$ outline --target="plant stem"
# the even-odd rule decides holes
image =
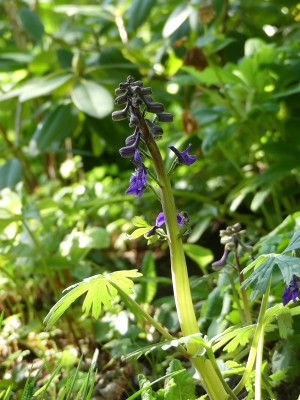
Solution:
[[[259,339],[257,352],[256,363],[255,382],[255,400],[261,400],[261,385],[262,365],[263,348],[264,336],[264,327],[262,327],[261,333]]]
[[[143,316],[151,325],[155,327],[155,329],[161,333],[163,337],[164,337],[168,340],[174,340],[175,338],[168,332],[156,321],[133,299],[124,291],[113,281],[109,280],[111,285],[115,287],[122,296]],[[184,346],[178,346],[179,351],[188,358],[192,357],[191,356],[183,347]]]
[[[269,295],[271,283],[271,276],[269,282],[262,300],[260,311],[256,328],[247,363],[243,376],[240,381],[238,385],[234,388],[233,393],[238,394],[242,390],[250,375],[252,371],[255,360],[258,347],[258,343],[263,329],[264,318],[267,306]]]
[[[233,277],[233,273],[231,270],[228,274],[231,284],[233,294],[238,311],[240,316],[241,322],[245,322],[245,320],[246,320],[241,307],[239,298],[236,290],[234,281]]]
[[[244,287],[241,287],[241,292],[244,308],[244,309],[246,320],[248,323],[252,324],[252,320],[250,310],[248,301],[245,289]],[[243,277],[241,268],[237,252],[237,248],[238,247],[234,246],[234,255],[236,264],[238,269],[238,273],[240,281],[240,285],[242,285],[243,281]]]
[[[194,311],[188,277],[186,262],[181,239],[178,237],[179,231],[174,200],[170,180],[166,173],[163,161],[157,145],[149,131],[147,125],[142,117],[140,110],[136,110],[136,114],[139,120],[140,126],[146,144],[153,159],[154,166],[160,185],[162,207],[164,214],[169,242],[173,286],[176,308],[183,335],[187,336],[195,333],[199,333],[199,329]],[[210,360],[203,356],[191,359],[211,400],[226,400],[228,396],[221,381]],[[199,348],[199,344],[195,343],[191,343],[187,345],[188,353],[196,354]]]

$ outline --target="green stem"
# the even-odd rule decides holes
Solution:
[[[135,110],[138,117],[143,136],[152,158],[158,180],[161,184],[160,189],[161,193],[162,207],[164,214],[169,242],[173,288],[177,312],[183,335],[186,336],[199,332],[198,326],[193,306],[188,277],[186,262],[181,239],[178,238],[179,230],[176,213],[176,210],[170,180],[166,173],[160,152],[139,110]],[[210,398],[214,400],[226,400],[228,396],[219,377],[210,361],[203,356],[192,359],[192,361]],[[199,348],[199,344],[195,343],[191,343],[187,345],[188,353],[196,354]]]
[[[153,326],[154,326],[157,331],[161,333],[163,337],[170,341],[176,339],[168,332],[156,321],[133,299],[124,291],[113,281],[109,280],[111,285],[116,288],[121,295],[125,298],[127,302],[131,304],[139,313],[141,315]],[[191,356],[183,347],[184,346],[179,346],[178,348],[180,352],[188,358],[192,357]]]
[[[232,272],[231,270],[228,274],[231,284],[233,294],[235,301],[235,303],[237,306],[238,311],[240,316],[241,322],[245,322],[245,320],[246,320],[241,307],[239,297],[236,290]]]
[[[250,310],[248,301],[245,289],[244,287],[241,287],[241,294],[244,307],[244,309],[246,320],[248,323],[252,324],[252,320]],[[243,282],[243,277],[241,267],[240,265],[236,246],[234,248],[234,254],[235,260],[237,267],[241,286]]]
[[[259,339],[257,353],[256,362],[255,383],[255,400],[261,400],[261,387],[262,367],[263,350],[264,334],[264,328],[263,326]]]
[[[264,318],[268,302],[269,295],[271,283],[271,276],[269,282],[267,286],[266,291],[263,297],[260,310],[257,324],[255,332],[248,359],[246,367],[243,375],[238,385],[233,390],[236,395],[242,390],[250,375],[252,371],[256,356],[258,347],[258,343],[263,329]]]

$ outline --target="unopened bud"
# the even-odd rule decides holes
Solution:
[[[145,95],[149,95],[152,94],[152,88],[150,87],[144,87],[146,88],[141,88],[141,94]]]
[[[126,88],[120,89],[122,88],[118,88],[116,89],[115,90],[115,95],[117,95],[117,96],[122,94],[126,92],[127,89]]]
[[[172,122],[173,120],[173,115],[170,113],[159,113],[161,114],[157,114],[157,120],[160,122]]]
[[[127,101],[127,94],[125,94],[118,96],[115,100],[115,105],[122,105],[126,103]]]
[[[159,114],[164,112],[164,105],[161,103],[148,103],[146,104],[147,110],[148,112],[156,114]]]
[[[126,119],[127,119],[127,109],[125,108],[124,110],[116,111],[115,110],[112,114],[112,120],[115,121],[120,121]]]

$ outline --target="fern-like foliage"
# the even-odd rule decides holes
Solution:
[[[111,308],[111,301],[113,301],[120,289],[127,294],[133,294],[132,289],[134,285],[133,281],[128,278],[134,278],[143,275],[136,270],[117,271],[106,275],[96,275],[86,279],[81,282],[71,286],[63,291],[70,291],[56,303],[49,312],[44,321],[48,330],[70,306],[73,302],[83,294],[87,292],[82,308],[83,311],[87,316],[90,312],[96,320],[99,316],[102,308],[102,303],[106,308]]]

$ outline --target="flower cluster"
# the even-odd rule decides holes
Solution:
[[[120,121],[125,119],[129,119],[129,126],[135,128],[134,133],[127,137],[125,141],[126,146],[118,150],[122,158],[132,158],[136,168],[130,179],[130,184],[125,193],[135,195],[140,199],[146,187],[151,185],[147,181],[147,169],[142,161],[140,153],[145,154],[143,147],[146,143],[142,127],[148,129],[149,135],[155,140],[161,140],[163,136],[163,130],[160,126],[156,125],[156,121],[161,122],[173,122],[173,115],[164,111],[164,105],[161,103],[155,103],[150,95],[153,93],[151,87],[144,87],[141,81],[135,81],[133,77],[129,75],[127,82],[121,83],[115,91],[116,96],[115,104],[125,106],[122,110],[112,112],[112,119],[115,121]],[[175,164],[192,165],[195,161],[197,156],[187,154],[191,146],[190,144],[187,149],[181,152],[173,146],[168,147],[176,154]],[[152,121],[145,117],[146,113],[151,113],[155,115]]]

